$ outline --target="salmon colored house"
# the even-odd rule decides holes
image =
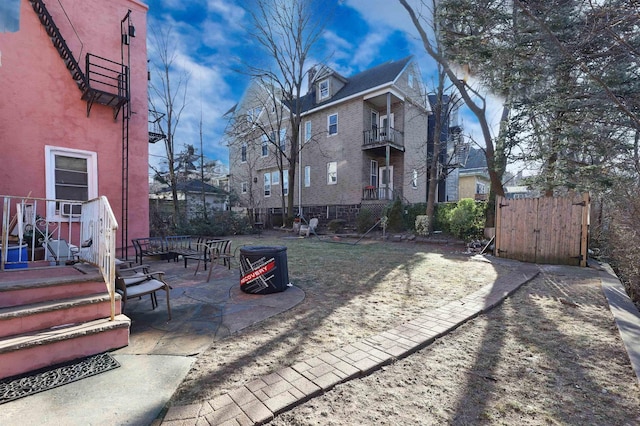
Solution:
[[[19,27],[17,31],[0,33],[0,195],[28,196],[52,199],[89,199],[106,195],[119,225],[116,246],[120,248],[129,244],[131,239],[148,235],[148,126],[146,26],[147,6],[138,0],[19,0]],[[65,177],[55,176],[64,162],[81,172],[71,179],[75,186],[60,184]],[[46,217],[55,216],[60,212],[48,211]],[[53,26],[60,30],[56,36]]]
[[[115,257],[127,256],[127,248],[133,238],[148,236],[148,129],[146,19],[148,6],[138,0],[1,0],[0,37],[0,363],[0,379],[128,345],[130,320],[121,311],[120,295],[115,292]],[[70,260],[81,261],[73,266],[66,265]],[[38,251],[45,256],[43,260],[36,259]]]

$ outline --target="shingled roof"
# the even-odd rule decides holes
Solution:
[[[409,56],[397,61],[389,61],[361,72],[351,77],[346,79],[346,85],[328,100],[318,103],[315,102],[315,91],[312,87],[307,94],[302,97],[302,113],[318,107],[344,99],[361,92],[383,85],[393,83],[411,60],[413,56]]]

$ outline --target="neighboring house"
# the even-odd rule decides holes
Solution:
[[[202,206],[203,194],[208,211],[223,211],[228,210],[229,198],[229,193],[223,189],[198,180],[188,180],[177,184],[178,199],[186,208],[186,218],[192,219],[202,217]],[[152,192],[148,195],[153,209],[166,215],[173,214],[173,200],[171,188],[167,186],[158,186],[152,185]]]
[[[477,200],[487,200],[490,188],[490,181],[485,154],[481,149],[470,147],[468,156],[464,167],[458,168],[458,199],[469,198]]]
[[[127,246],[131,239],[148,235],[148,157],[146,16],[148,7],[139,0],[65,0],[44,2],[40,0],[19,0],[19,26],[14,32],[0,33],[0,195],[54,199],[85,200],[104,195],[109,201],[119,226],[117,247]],[[40,214],[51,220],[70,214],[57,203],[51,203],[47,211]]]
[[[436,195],[436,202],[444,202],[457,199],[458,195],[458,169],[465,164],[468,151],[468,143],[465,143],[462,134],[462,129],[458,122],[458,114],[459,106],[456,104],[452,104],[452,99],[447,95],[443,95],[441,111],[442,111],[440,138],[440,151],[438,160],[440,165]],[[428,121],[428,155],[430,159],[433,155],[436,119],[435,114],[430,114]],[[428,97],[432,110],[436,110],[437,97],[433,94]],[[429,165],[427,165],[427,183],[431,178],[429,175]]]
[[[257,220],[264,220],[281,210],[281,194],[294,191],[295,206],[285,206],[297,212],[300,206],[306,217],[316,216],[328,220],[335,218],[353,220],[361,208],[366,207],[378,212],[391,200],[399,197],[406,203],[426,202],[426,172],[428,118],[430,111],[419,68],[411,56],[397,61],[390,61],[347,78],[325,66],[311,69],[308,92],[300,101],[302,105],[300,140],[295,142],[303,146],[294,188],[289,185],[286,172],[281,178],[277,164],[278,156],[264,134],[265,123],[277,109],[262,101],[269,98],[268,90],[256,83],[252,84],[239,104],[228,112],[233,121],[245,120],[247,124],[243,130],[230,135],[230,183],[232,190],[238,193],[241,205],[255,212]],[[284,120],[272,130],[273,136],[288,150],[288,115],[283,113]]]

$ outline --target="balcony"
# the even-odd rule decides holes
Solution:
[[[374,128],[376,129],[366,130],[363,133],[363,144],[362,149],[366,150],[389,146],[400,151],[405,152],[403,132],[393,128],[390,128],[388,133],[385,129]]]
[[[391,200],[393,200],[395,195],[398,195],[397,192],[390,188],[384,187],[379,187],[371,185],[363,187],[363,191],[362,200],[365,201]]]

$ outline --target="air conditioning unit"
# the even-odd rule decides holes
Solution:
[[[60,216],[64,217],[79,218],[81,215],[82,205],[73,203],[66,203],[62,202],[64,203],[60,203],[60,208],[59,212]]]

